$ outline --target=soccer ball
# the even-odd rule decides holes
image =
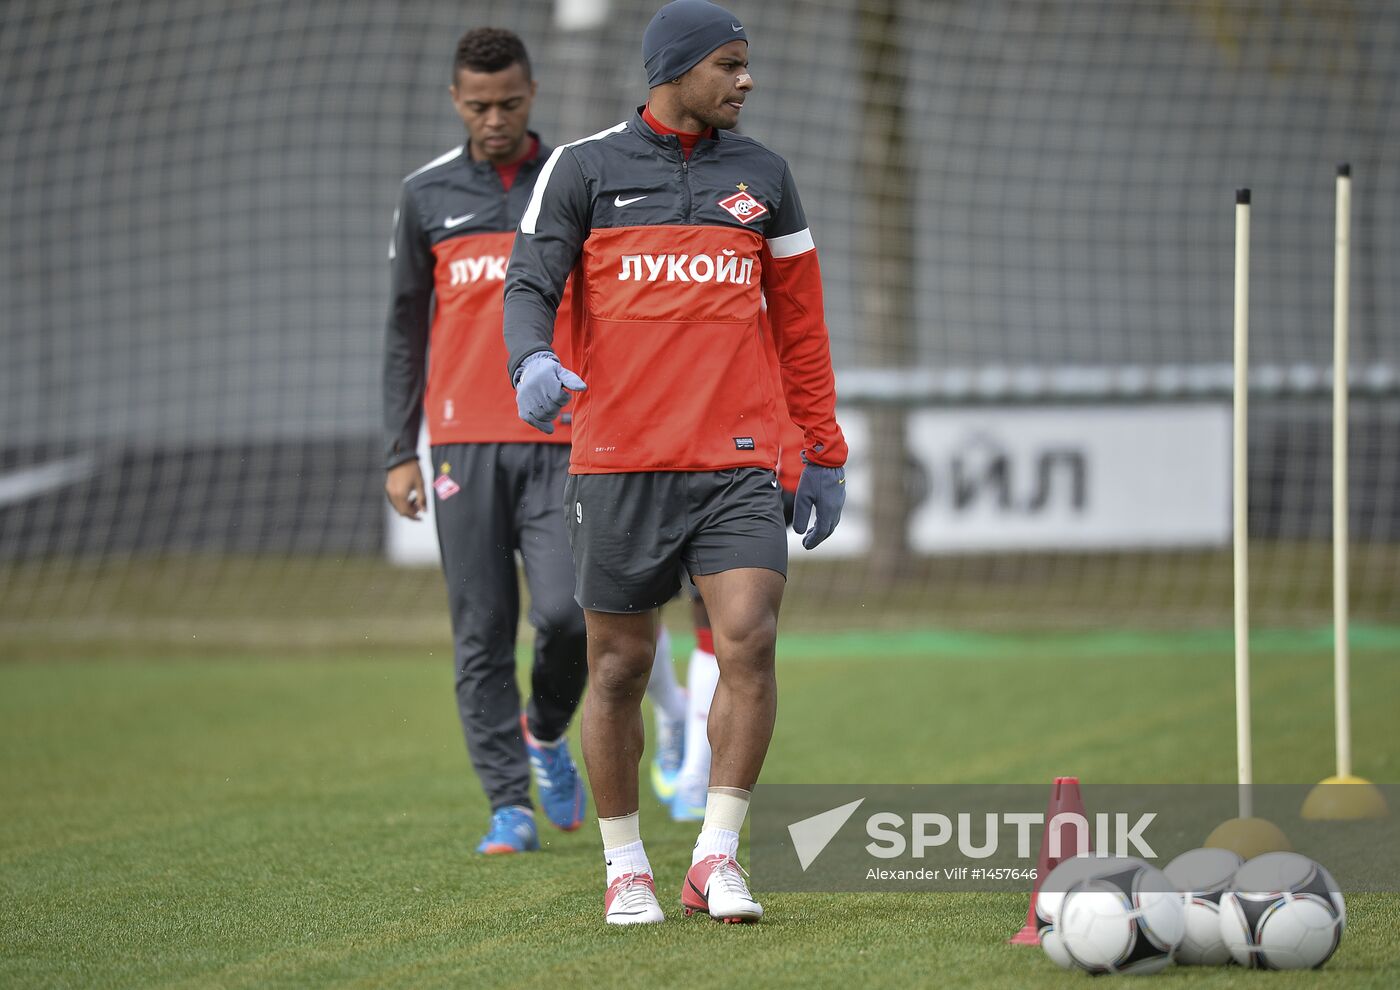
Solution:
[[[1234,851],[1215,848],[1200,848],[1180,854],[1164,868],[1164,873],[1183,895],[1186,927],[1185,936],[1175,956],[1177,963],[1189,965],[1227,965],[1233,956],[1221,937],[1220,914],[1220,898],[1229,888],[1236,872],[1244,861]]]
[[[1076,883],[1091,876],[1096,871],[1105,867],[1106,860],[1088,856],[1077,856],[1063,861],[1050,872],[1042,883],[1036,899],[1035,910],[1037,931],[1042,947],[1050,958],[1061,968],[1070,969],[1074,964],[1067,951],[1056,925],[1059,910],[1067,890]]]
[[[1345,901],[1329,871],[1306,857],[1290,852],[1271,852],[1252,858],[1237,870],[1231,890],[1223,893],[1220,903],[1220,935],[1235,961],[1242,965],[1262,969],[1304,969],[1321,967],[1336,950],[1346,923]]]
[[[1050,958],[1061,968],[1070,969],[1075,966],[1065,946],[1057,926],[1059,910],[1066,892],[1076,883],[1102,873],[1108,873],[1123,869],[1128,862],[1142,864],[1142,860],[1114,857],[1099,857],[1091,855],[1081,855],[1064,860],[1050,872],[1042,883],[1036,899],[1035,909],[1037,932],[1042,947]]]
[[[1091,973],[1149,974],[1168,967],[1185,934],[1185,911],[1182,899],[1161,871],[1140,862],[1129,862],[1110,872],[1097,874],[1070,887],[1059,906],[1057,927],[1072,964]]]

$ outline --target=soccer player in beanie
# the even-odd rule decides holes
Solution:
[[[492,808],[492,821],[476,850],[487,855],[539,849],[529,787],[532,766],[546,816],[557,828],[575,830],[582,824],[586,795],[563,735],[582,695],[586,674],[583,614],[572,598],[573,574],[567,533],[558,508],[567,469],[570,429],[563,421],[546,436],[518,421],[510,387],[499,374],[506,357],[500,330],[506,255],[536,180],[550,153],[527,127],[535,87],[524,43],[512,32],[481,27],[463,35],[455,53],[450,97],[467,130],[467,143],[413,172],[404,180],[390,253],[392,294],[384,362],[384,410],[387,439],[385,493],[398,513],[415,520],[425,506],[426,488],[415,450],[420,424],[426,411],[434,472],[435,515],[452,619],[458,709],[470,756]],[[529,619],[537,630],[530,702],[522,715],[516,679],[515,645],[519,608],[515,551],[520,550],[532,601]]]
[[[643,52],[650,88],[648,104],[621,124],[556,150],[544,168],[517,234],[507,275],[504,328],[520,416],[541,429],[574,397],[574,440],[564,503],[574,556],[577,600],[586,612],[590,689],[583,705],[583,748],[602,833],[607,873],[604,914],[610,924],[663,921],[639,827],[639,774],[644,732],[641,708],[655,649],[658,608],[678,590],[678,564],[690,572],[708,608],[720,674],[709,715],[712,762],[705,816],[682,892],[683,907],[728,921],[753,921],[763,914],[737,861],[739,834],[773,731],[776,708],[774,645],[788,559],[777,476],[777,420],[783,400],[805,437],[794,524],[810,550],[833,532],[844,501],[845,441],[835,419],[835,394],[816,252],[787,162],[746,136],[732,134],[753,85],[743,22],[722,7],[699,0],[678,0],[661,8],[645,30]],[[576,371],[554,351],[556,313],[574,271],[571,334]],[[769,378],[758,314],[766,296],[784,395],[777,396]]]

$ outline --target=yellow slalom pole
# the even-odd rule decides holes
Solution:
[[[1351,745],[1349,699],[1349,598],[1348,575],[1349,525],[1348,517],[1349,277],[1350,215],[1350,166],[1341,166],[1336,179],[1336,201],[1334,277],[1334,370],[1333,476],[1334,604],[1334,688],[1337,776],[1344,778],[1351,776]]]
[[[1240,189],[1236,196],[1235,280],[1234,299],[1233,458],[1233,527],[1235,672],[1237,731],[1237,765],[1239,788],[1239,818],[1253,818],[1252,783],[1252,728],[1251,724],[1248,585],[1248,378],[1250,189]]]
[[[1333,535],[1334,549],[1334,697],[1337,774],[1314,787],[1303,803],[1302,817],[1314,820],[1353,820],[1385,817],[1389,812],[1383,795],[1372,783],[1352,775],[1349,669],[1349,529],[1348,508],[1349,282],[1351,179],[1349,163],[1337,167],[1334,272]]]
[[[1248,376],[1250,189],[1239,189],[1236,194],[1233,413],[1233,525],[1235,673],[1239,817],[1227,821],[1216,827],[1204,842],[1204,846],[1229,849],[1246,859],[1270,851],[1291,850],[1291,845],[1276,824],[1254,816],[1252,772],[1248,588]]]

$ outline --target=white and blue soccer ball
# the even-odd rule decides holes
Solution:
[[[1213,848],[1198,848],[1178,855],[1162,871],[1182,895],[1185,913],[1185,936],[1176,953],[1176,962],[1187,965],[1228,965],[1232,960],[1232,954],[1221,936],[1220,915],[1220,899],[1230,888],[1236,872],[1245,861],[1232,850]]]
[[[1056,928],[1073,966],[1095,974],[1152,974],[1169,966],[1185,935],[1185,911],[1183,900],[1162,871],[1138,860],[1119,861],[1118,866],[1077,882],[1069,888],[1058,908]]]
[[[1244,966],[1261,969],[1318,969],[1332,956],[1341,941],[1346,919],[1345,901],[1334,879],[1326,869],[1309,858],[1290,852],[1271,852],[1252,858],[1237,870],[1231,890],[1222,895],[1220,903],[1220,935],[1235,961]]]

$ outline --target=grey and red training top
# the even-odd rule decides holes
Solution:
[[[765,296],[788,412],[803,432],[805,454],[812,463],[840,467],[846,460],[847,445],[835,420],[835,394],[817,253],[786,161],[747,136],[718,130],[700,140],[687,160],[676,136],[658,134],[637,112],[629,121],[555,150],[541,172],[516,237],[506,277],[504,327],[511,377],[530,353],[571,344],[574,368],[590,387],[576,398],[571,470],[574,474],[773,467],[778,455],[778,421],[784,399],[775,390],[760,326],[760,309]],[[574,305],[567,341],[555,340],[556,310],[568,294]]]
[[[387,321],[383,382],[386,469],[414,458],[420,424],[425,413],[432,444],[500,442],[569,443],[571,434],[565,417],[548,437],[519,420],[511,386],[500,374],[508,356],[501,335],[503,288],[511,244],[541,170],[551,152],[531,133],[535,151],[516,167],[498,168],[488,161],[473,160],[465,146],[459,146],[405,177],[390,248],[391,300]],[[560,326],[568,327],[567,305],[560,313]]]

